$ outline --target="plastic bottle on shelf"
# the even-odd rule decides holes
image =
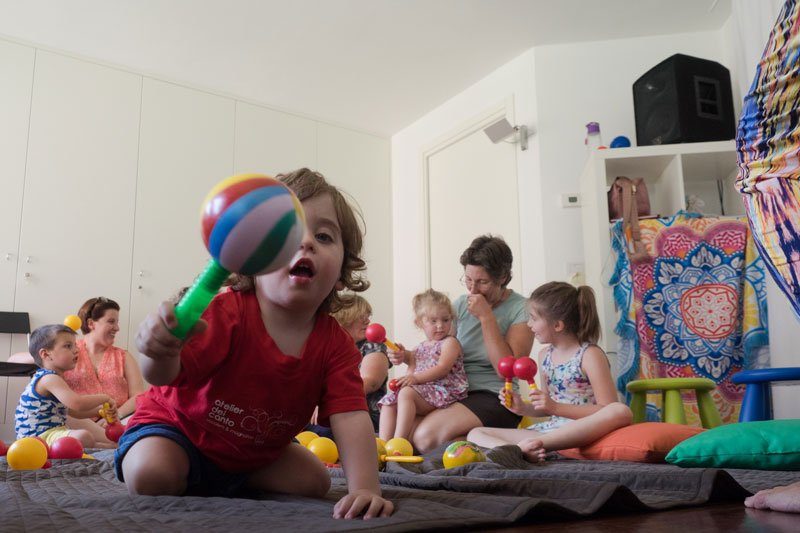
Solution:
[[[603,145],[601,136],[599,123],[595,122],[591,122],[586,125],[586,133],[585,144],[587,148],[587,151],[592,151],[601,148]]]

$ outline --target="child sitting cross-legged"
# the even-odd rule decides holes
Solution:
[[[529,317],[528,325],[540,343],[550,345],[540,353],[539,366],[542,370],[542,389],[532,391],[532,403],[523,403],[517,393],[512,394],[512,402],[508,409],[518,415],[549,418],[526,429],[513,429],[478,427],[469,432],[467,439],[485,448],[515,443],[520,447],[526,459],[532,462],[544,461],[546,452],[586,445],[615,430],[631,423],[632,415],[628,407],[618,401],[606,354],[595,344],[599,338],[600,328],[593,290],[587,286],[576,287],[564,282],[550,282],[539,287],[532,293],[528,303]],[[502,404],[505,396],[501,389],[499,396]]]
[[[60,437],[70,436],[79,440],[85,448],[114,448],[115,444],[108,440],[97,440],[88,430],[71,430],[66,427],[67,414],[75,418],[91,418],[96,416],[105,402],[111,406],[107,411],[112,415],[116,415],[116,406],[112,398],[106,394],[81,395],[73,391],[63,378],[63,373],[74,368],[78,357],[75,332],[67,326],[55,324],[43,326],[35,330],[30,337],[30,352],[39,368],[21,395],[15,415],[15,431],[18,439],[37,436],[51,446]]]

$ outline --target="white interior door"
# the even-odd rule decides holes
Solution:
[[[458,259],[475,237],[488,233],[503,237],[509,245],[514,256],[513,277],[509,287],[521,292],[520,240],[515,145],[506,143],[493,144],[482,130],[478,130],[447,146],[428,157],[428,202],[431,288],[449,293],[452,299],[466,291],[459,281],[463,271]]]
[[[230,99],[152,79],[145,79],[143,87],[141,133],[131,294],[129,351],[135,352],[134,337],[139,325],[147,314],[156,310],[161,302],[175,295],[179,289],[192,283],[210,257],[201,237],[200,218],[202,203],[210,188],[233,173],[235,103]]]
[[[0,189],[2,196],[2,206],[0,210],[0,311],[12,311],[14,307],[14,297],[24,181],[32,83],[35,53],[33,48],[0,40],[0,135]],[[5,361],[11,352],[11,335],[0,334],[0,361]]]
[[[138,143],[141,77],[122,71],[39,50],[35,67],[16,292],[15,310],[30,312],[32,329],[47,323],[61,323],[66,315],[75,313],[86,299],[102,295],[118,301],[124,312],[128,307]],[[117,343],[124,348],[127,338],[127,327],[123,321]]]

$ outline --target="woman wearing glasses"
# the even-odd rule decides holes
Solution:
[[[88,299],[81,307],[78,314],[82,322],[81,329],[84,335],[77,343],[79,351],[77,364],[74,369],[65,373],[64,379],[73,390],[80,394],[106,393],[116,401],[119,419],[123,419],[135,412],[135,396],[145,391],[145,384],[138,364],[134,357],[125,350],[114,345],[115,337],[119,330],[119,306],[115,301],[102,297]],[[98,438],[105,440],[104,428],[106,421],[99,416],[95,423],[90,419],[68,419],[68,427],[80,426],[80,429],[88,429]]]
[[[462,281],[468,292],[454,302],[457,319],[457,337],[463,348],[464,367],[469,383],[468,397],[443,409],[436,409],[423,418],[418,418],[410,437],[417,449],[423,453],[458,437],[463,437],[472,429],[481,426],[515,428],[520,418],[504,408],[497,400],[497,391],[503,388],[503,381],[498,375],[496,369],[499,359],[511,355],[518,357],[529,356],[533,342],[533,334],[526,324],[528,317],[525,298],[507,287],[511,279],[512,251],[502,238],[485,235],[475,238],[461,256],[460,262],[464,269]],[[394,364],[404,363],[401,352],[388,352]]]

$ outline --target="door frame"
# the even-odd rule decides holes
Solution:
[[[430,195],[429,191],[430,185],[430,160],[433,156],[478,131],[482,130],[489,125],[502,118],[508,119],[513,124],[514,108],[513,96],[509,96],[501,102],[493,106],[440,137],[423,149],[421,157],[422,171],[423,217],[423,242],[425,277],[426,287],[431,287],[432,280],[431,253]],[[514,182],[514,198],[518,203],[519,180],[518,174]],[[516,162],[517,152],[514,152]]]

